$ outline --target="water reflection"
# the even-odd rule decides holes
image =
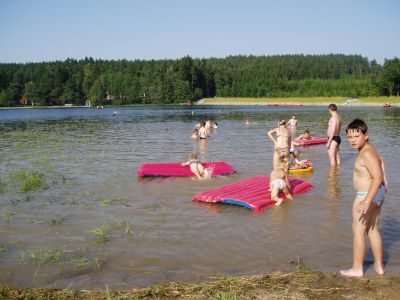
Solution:
[[[330,196],[335,199],[337,199],[342,196],[341,195],[341,187],[339,183],[340,181],[340,165],[338,166],[331,166],[328,168],[327,181],[327,191]]]

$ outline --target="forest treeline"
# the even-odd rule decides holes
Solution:
[[[93,105],[104,104],[171,104],[184,102],[188,99],[194,100],[213,97],[303,97],[336,96],[355,97],[400,95],[400,62],[398,58],[386,60],[382,66],[374,60],[370,61],[366,58],[359,55],[329,54],[331,55],[287,55],[265,56],[231,56],[224,58],[192,58],[188,56],[174,60],[97,60],[86,58],[81,60],[69,59],[62,61],[35,63],[0,63],[0,106],[41,105],[62,105],[67,104],[82,105],[89,99]]]

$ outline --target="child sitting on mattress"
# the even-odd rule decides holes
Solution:
[[[308,160],[301,160],[300,157],[300,151],[296,149],[293,152],[293,159],[291,163],[291,166],[296,169],[300,168],[304,168],[308,167]]]
[[[197,159],[197,154],[193,152],[192,152],[187,162],[181,164],[181,166],[185,166],[187,165],[189,166],[191,171],[195,174],[198,179],[207,179],[211,178],[211,175],[208,169],[204,168],[203,164],[199,161]]]
[[[283,191],[287,199],[293,199],[293,198],[290,192],[290,184],[288,178],[288,172],[290,163],[288,157],[285,155],[281,155],[279,158],[279,162],[276,167],[271,173],[270,179],[270,183],[271,199],[276,202],[275,205],[278,206],[282,204],[283,198],[278,197],[279,191]]]

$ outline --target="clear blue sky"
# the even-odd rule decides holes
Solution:
[[[189,55],[194,58],[225,57],[229,55],[327,54],[331,53],[350,54],[359,54],[371,60],[375,59],[381,64],[387,59],[400,57],[400,1],[396,0],[217,0],[38,0],[0,0],[0,62],[33,62],[63,60],[70,58],[80,59],[87,56],[97,59],[174,59]]]

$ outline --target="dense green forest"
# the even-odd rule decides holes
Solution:
[[[67,104],[82,105],[89,99],[94,105],[101,104],[166,104],[181,103],[188,99],[197,99],[215,97],[301,97],[338,96],[355,97],[400,95],[400,60],[396,58],[387,61],[382,65],[358,55],[288,55],[266,56],[231,56],[224,58],[212,58],[194,59],[188,56],[174,60],[97,60],[86,58],[81,60],[69,59],[64,61],[18,64],[0,63],[0,106],[39,105],[62,105]]]

